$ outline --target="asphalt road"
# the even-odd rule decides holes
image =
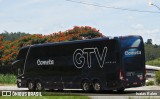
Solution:
[[[155,99],[160,99],[160,86],[142,86],[144,87],[130,88],[126,89],[123,93],[118,93],[115,91],[109,91],[97,92],[99,93],[93,92],[85,93],[81,90],[69,90],[65,89],[64,91],[56,91],[58,90],[51,91],[47,91],[47,92],[55,94],[60,94],[58,93],[65,95],[66,93],[66,95],[70,94],[75,95],[85,95],[91,97],[93,99],[107,99],[105,98],[110,99],[129,99],[130,97],[134,99],[141,99],[141,96],[144,99],[146,99],[143,97],[146,97],[148,99],[148,97],[153,97]],[[0,91],[5,91],[3,90],[8,91],[6,90],[11,91],[19,91],[28,92],[28,89],[26,88],[18,88],[15,86],[0,86]]]

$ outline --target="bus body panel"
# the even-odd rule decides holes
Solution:
[[[100,38],[96,39],[79,41],[75,41],[59,43],[41,44],[30,46],[29,46],[28,50],[28,54],[26,50],[26,57],[22,60],[25,60],[24,65],[20,67],[23,68],[23,73],[21,68],[21,73],[22,74],[17,77],[17,83],[18,87],[28,87],[26,82],[31,81],[35,82],[37,81],[41,81],[43,85],[43,87],[50,89],[81,89],[83,85],[81,85],[84,80],[88,80],[92,85],[95,81],[99,81],[101,85],[101,90],[113,90],[128,87],[133,87],[131,86],[127,86],[126,83],[132,82],[134,81],[130,80],[135,78],[128,78],[124,75],[123,76],[127,79],[124,80],[120,79],[120,72],[122,68],[124,74],[127,72],[126,71],[124,67],[124,58],[127,57],[122,54],[125,52],[125,48],[122,44],[122,39],[121,41],[119,37],[111,39],[107,38]],[[23,48],[22,48],[19,53],[23,50],[25,49]],[[125,81],[128,79],[129,79],[129,81]],[[141,86],[143,85],[139,85],[137,86]],[[139,79],[136,78],[138,81]],[[15,65],[17,64],[16,62]]]

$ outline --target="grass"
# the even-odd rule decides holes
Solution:
[[[160,68],[160,58],[156,59],[149,61],[146,62],[147,65],[159,66]]]
[[[2,96],[4,97],[0,97],[0,99],[92,99],[90,97],[84,96],[28,96],[30,97],[24,96],[25,97],[21,96],[23,97],[17,96],[11,96],[13,97],[6,96]]]
[[[0,85],[13,84],[17,83],[16,82],[16,76],[12,74],[0,74]]]
[[[0,86],[16,86],[16,83],[12,84],[1,84],[0,82]]]

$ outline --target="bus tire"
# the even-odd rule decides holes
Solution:
[[[28,81],[27,85],[28,83],[28,88],[30,91],[34,91],[35,89],[35,85],[32,81]]]
[[[94,91],[98,92],[101,91],[101,85],[99,81],[95,81],[93,84]]]
[[[17,87],[20,88],[21,87],[21,83],[17,81]]]
[[[82,83],[82,87],[83,91],[87,92],[91,91],[91,85],[89,81],[88,80],[84,80]]]
[[[44,89],[42,83],[39,81],[37,81],[36,84],[36,90],[38,91],[42,91]]]

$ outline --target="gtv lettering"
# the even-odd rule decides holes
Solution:
[[[73,61],[74,65],[78,68],[82,68],[85,64],[86,63],[89,69],[90,68],[91,68],[92,63],[91,65],[92,58],[91,60],[92,57],[90,56],[93,54],[95,54],[97,60],[100,67],[103,68],[103,64],[104,65],[107,52],[107,47],[104,47],[103,51],[100,55],[98,48],[85,48],[82,50],[83,49],[79,49],[75,50],[74,54],[73,55]]]

